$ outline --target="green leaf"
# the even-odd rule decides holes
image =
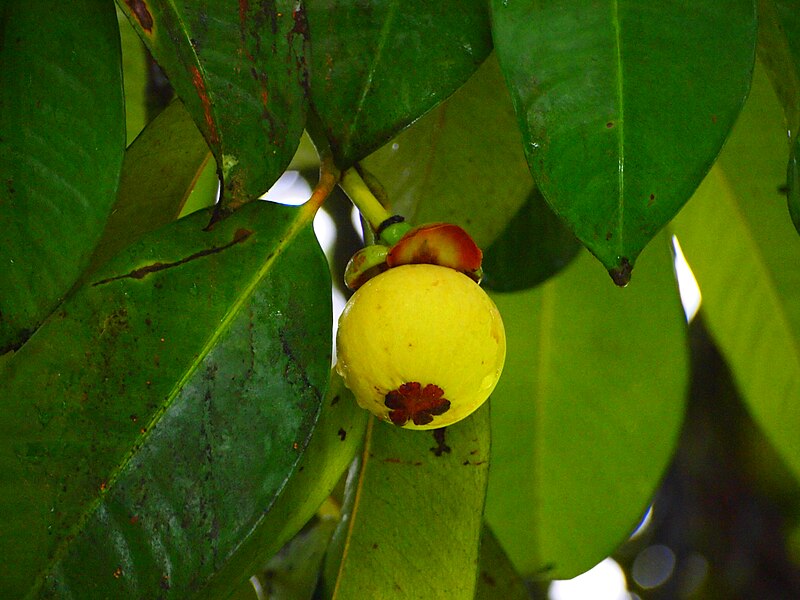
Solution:
[[[800,140],[798,133],[800,126],[800,3],[796,0],[759,0],[759,57],[772,82],[778,98],[783,106],[790,147],[787,171],[787,196],[790,215],[797,231],[800,232],[800,187],[798,183],[799,174],[797,165]]]
[[[514,569],[507,556],[489,527],[484,525],[481,540],[479,570],[475,596],[475,600],[530,600],[530,596],[523,581]]]
[[[574,577],[595,565],[626,539],[647,508],[671,457],[681,426],[687,380],[686,325],[674,277],[667,237],[663,236],[642,255],[638,277],[628,289],[621,290],[608,285],[603,274],[585,251],[557,276],[531,291],[492,295],[505,321],[508,349],[505,370],[492,397],[492,466],[486,510],[488,523],[522,575],[561,579]]]
[[[758,0],[759,27],[758,56],[770,78],[784,109],[787,126],[791,139],[797,138],[797,131],[800,126],[800,3],[796,0]]]
[[[124,78],[125,116],[126,120],[127,144],[131,144],[147,124],[147,94],[148,72],[148,59],[145,48],[141,40],[123,13],[117,7],[117,18],[120,31],[122,58],[122,65]]]
[[[55,10],[51,4],[8,0],[0,9],[0,148],[0,228],[3,236],[0,259],[0,355],[20,345],[58,304],[87,264],[114,200],[125,143],[119,35],[114,9],[100,0],[81,0],[71,4],[68,11]]]
[[[362,164],[378,178],[385,188],[394,211],[416,224],[435,221],[444,221],[457,224],[468,230],[479,246],[486,247],[501,233],[511,218],[525,202],[534,185],[521,148],[521,140],[509,94],[505,89],[496,59],[492,55],[466,83],[446,101],[396,137],[393,141],[368,157]]]
[[[0,391],[0,471],[0,511],[5,520],[0,535],[0,586],[9,596],[104,597],[156,597],[168,588],[170,597],[184,598],[201,590],[211,577],[229,562],[259,522],[295,468],[312,431],[329,377],[331,307],[328,267],[311,229],[311,211],[256,201],[207,229],[209,210],[183,219],[143,238],[108,262],[86,286],[76,292],[6,364]]]
[[[792,221],[796,230],[800,233],[800,166],[798,162],[800,155],[800,137],[796,137],[795,141],[791,149],[789,161],[787,168],[787,178],[786,191],[789,210]]]
[[[521,126],[528,163],[546,200],[587,248],[605,265],[618,285],[628,282],[631,268],[642,249],[686,202],[711,166],[747,96],[756,42],[755,0],[701,0],[696,3],[606,0],[588,4],[582,1],[492,0],[493,34],[498,57],[508,83]]]
[[[216,158],[223,182],[223,205],[235,207],[265,193],[290,162],[302,133],[305,116],[305,87],[307,76],[305,52],[308,32],[304,11],[292,0],[279,0],[270,4],[241,1],[237,11],[228,2],[214,1],[201,3],[169,0],[118,0],[118,5],[124,11],[167,76],[202,132]]]
[[[317,521],[290,541],[265,567],[260,573],[255,576],[260,592],[255,597],[266,600],[311,600],[315,591],[319,577],[319,571],[327,548],[338,521],[330,516]]]
[[[800,476],[800,406],[796,401],[800,393],[800,278],[800,241],[786,216],[780,189],[785,177],[785,132],[780,105],[763,71],[757,68],[750,98],[716,166],[690,202],[674,222],[674,230],[700,286],[704,320],[727,361],[740,391],[755,420],[795,475]]]
[[[321,120],[338,164],[344,168],[365,157],[452,93],[472,74],[491,50],[491,37],[486,7],[484,0],[444,0],[434,3],[424,0],[351,2],[342,0],[308,0],[306,4],[312,40],[311,70],[313,74],[311,92],[313,104]]]
[[[461,598],[472,600],[474,594],[484,498],[489,464],[489,409],[485,406],[466,419],[445,429],[423,432],[405,430],[372,418],[369,422],[362,456],[349,473],[341,522],[334,536],[325,565],[325,581],[333,599],[411,597],[454,600]]]
[[[536,286],[563,269],[578,253],[581,247],[574,237],[555,216],[547,205],[538,189],[534,188],[525,203],[514,216],[500,236],[484,251],[483,264],[484,276],[482,284],[488,289],[505,292],[518,291]]]
[[[239,583],[243,574],[251,575],[257,570],[258,562],[262,563],[274,555],[285,544],[313,517],[324,500],[329,496],[361,446],[366,429],[369,413],[359,407],[339,376],[334,372],[314,430],[297,466],[258,527],[240,549],[239,560],[232,562],[216,576],[209,591],[209,597],[224,597]]]
[[[95,249],[89,270],[93,271],[124,247],[136,241],[143,235],[177,219],[190,192],[210,157],[208,147],[182,103],[176,100],[154,119],[143,132],[125,152],[117,199],[100,241]]]

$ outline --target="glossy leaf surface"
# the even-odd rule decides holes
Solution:
[[[114,200],[125,143],[119,32],[113,7],[99,0],[81,0],[70,5],[68,12],[54,10],[53,5],[12,0],[0,7],[0,167],[0,230],[2,234],[0,260],[0,355],[22,343],[57,305],[85,267]]]
[[[467,83],[445,102],[418,121],[364,161],[364,166],[375,175],[385,188],[393,211],[402,215],[414,225],[438,221],[455,223],[467,230],[479,246],[485,249],[503,230],[511,218],[524,203],[533,186],[521,146],[521,140],[511,102],[495,59],[490,57]]]
[[[177,99],[153,120],[125,152],[117,199],[106,225],[101,239],[93,254],[90,269],[94,270],[124,247],[134,242],[143,235],[177,219],[195,182],[211,157],[207,145],[182,103]]]
[[[605,0],[588,4],[581,1],[492,0],[494,45],[511,92],[523,134],[525,151],[532,173],[549,204],[607,269],[618,284],[625,284],[638,254],[689,198],[714,160],[747,95],[756,44],[756,18],[753,0],[704,0],[690,4],[675,0],[654,3],[647,0]]]
[[[210,591],[210,597],[224,597],[237,585],[241,585],[242,574],[255,574],[259,577],[258,567],[276,554],[311,519],[339,481],[361,446],[366,429],[369,413],[358,406],[352,394],[344,385],[340,377],[333,371],[330,384],[312,435],[294,472],[260,523],[238,554],[239,558],[216,576]]]
[[[781,188],[785,173],[785,131],[780,106],[763,72],[757,70],[750,99],[718,163],[691,201],[675,220],[674,230],[701,289],[702,299],[701,310],[707,325],[728,363],[743,397],[756,421],[795,475],[800,476],[800,404],[800,317],[800,240],[786,216]]]
[[[681,426],[687,378],[686,325],[674,279],[668,240],[664,235],[642,257],[637,279],[624,291],[608,285],[607,278],[585,251],[558,275],[531,291],[492,295],[504,318],[508,346],[505,370],[492,397],[492,466],[486,511],[488,523],[522,575],[558,579],[571,578],[593,567],[625,540],[644,513],[669,462]]]
[[[485,405],[468,418],[445,429],[428,432],[413,432],[370,418],[360,463],[349,473],[341,523],[334,536],[325,569],[326,586],[334,599],[412,597],[472,600],[475,587],[482,514],[489,463],[489,409]]]
[[[312,99],[340,167],[347,167],[374,151],[400,131],[455,91],[475,70],[492,49],[487,7],[482,0],[443,0],[433,3],[422,0],[372,0],[356,3],[339,0],[308,0],[306,4],[312,41]]]
[[[57,311],[6,365],[0,389],[0,419],[4,423],[0,447],[0,509],[6,520],[0,535],[0,587],[11,596],[100,597],[186,597],[203,589],[210,578],[230,561],[292,473],[310,436],[328,380],[331,312],[327,264],[313,237],[308,211],[259,202],[248,205],[208,230],[209,211],[181,220],[148,236],[119,254]]]
[[[223,203],[229,207],[235,207],[266,192],[290,162],[301,136],[305,119],[306,47],[308,30],[303,10],[290,0],[267,3],[239,2],[238,9],[229,3],[217,0],[200,4],[189,1],[152,0],[146,1],[118,0],[118,5],[125,12],[160,65],[202,132],[216,158],[223,182]]]

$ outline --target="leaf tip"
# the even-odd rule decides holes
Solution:
[[[623,257],[619,260],[619,264],[615,267],[609,270],[609,274],[616,285],[620,287],[626,287],[630,281],[632,272],[633,265],[630,262],[627,257]]]

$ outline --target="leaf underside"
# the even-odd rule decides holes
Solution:
[[[409,597],[473,600],[475,586],[482,512],[488,472],[489,435],[489,409],[485,406],[466,419],[450,427],[429,432],[412,432],[372,418],[368,427],[362,455],[348,475],[342,520],[335,534],[326,560],[325,584],[334,599]]]
[[[685,320],[673,274],[668,238],[663,235],[643,254],[638,277],[625,291],[612,287],[585,251],[557,275],[533,290],[492,295],[504,319],[508,342],[506,366],[492,397],[492,466],[487,499],[486,519],[517,569],[524,575],[550,579],[567,579],[584,572],[602,560],[627,538],[646,510],[668,464],[681,427],[688,376]]]

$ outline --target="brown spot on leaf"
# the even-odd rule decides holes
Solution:
[[[443,397],[444,391],[438,386],[434,384],[428,384],[424,387],[418,382],[407,382],[385,395],[385,405],[390,409],[389,418],[395,425],[403,426],[410,420],[416,425],[421,426],[432,422],[434,416],[442,415],[450,409],[450,402]]]
[[[343,428],[340,428],[338,431],[338,437],[339,435],[341,441],[345,441],[347,433]]]
[[[150,34],[152,33],[152,28],[154,23],[152,15],[147,7],[147,3],[143,0],[125,0],[126,5],[130,8],[132,14],[144,31]]]
[[[626,257],[622,257],[620,260],[619,265],[613,269],[609,270],[609,274],[616,285],[620,287],[624,287],[627,286],[631,278],[632,266]]]
[[[446,428],[438,428],[433,431],[433,438],[437,445],[438,446],[430,448],[431,452],[433,452],[435,456],[439,457],[443,455],[442,454],[451,452],[451,448],[446,444],[445,440],[445,436]]]
[[[204,117],[208,131],[209,142],[214,145],[218,144],[220,140],[212,112],[212,103],[209,95],[206,89],[205,82],[202,74],[196,66],[191,66],[192,82],[197,92],[203,107]]]
[[[214,246],[197,252],[189,256],[177,261],[167,263],[157,262],[136,269],[126,274],[104,279],[93,283],[92,286],[96,286],[108,283],[125,278],[142,279],[152,273],[179,266],[203,257],[219,253],[247,239],[253,232],[250,230],[239,228],[235,233],[232,241],[222,246]],[[162,343],[165,338],[161,338]]]

